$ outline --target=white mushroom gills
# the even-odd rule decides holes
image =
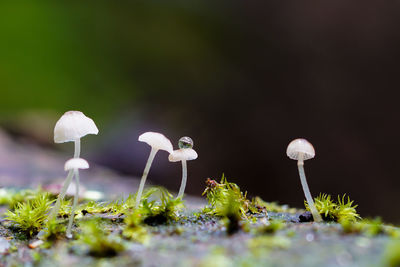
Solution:
[[[97,127],[92,119],[86,116],[80,111],[68,111],[58,120],[55,126],[54,131],[54,143],[74,142],[74,158],[79,158],[80,156],[81,144],[80,139],[85,136],[89,134],[97,135],[99,131]],[[60,193],[54,206],[49,216],[49,220],[53,219],[57,216],[61,203],[65,196],[67,190],[72,180],[73,176],[73,170],[70,170],[64,183]]]
[[[178,145],[180,149],[173,151],[174,152],[169,155],[169,160],[170,162],[174,162],[181,161],[182,163],[182,179],[180,188],[178,193],[177,198],[183,198],[184,193],[187,181],[187,161],[197,159],[198,155],[195,150],[192,149],[193,145],[193,140],[189,137],[182,137],[179,141]]]
[[[146,132],[139,136],[138,141],[146,143],[151,146],[151,151],[144,170],[140,183],[136,198],[135,206],[136,210],[139,206],[144,187],[149,171],[156,154],[160,150],[164,150],[172,154],[173,149],[172,145],[169,139],[164,136],[163,134],[154,132]]]
[[[80,181],[79,174],[79,169],[88,169],[89,165],[87,161],[83,159],[79,158],[75,158],[71,159],[66,162],[64,167],[65,171],[73,171],[74,177],[75,175],[76,186],[76,190],[74,198],[73,207],[72,207],[68,225],[66,233],[66,237],[68,238],[72,238],[72,226],[75,215],[75,210],[78,203],[79,195],[79,185]]]
[[[308,205],[313,216],[314,222],[321,222],[322,220],[321,216],[317,210],[308,186],[304,169],[304,161],[309,159],[314,158],[315,154],[314,146],[309,142],[305,139],[300,138],[294,140],[288,145],[287,150],[287,156],[292,159],[297,160],[297,164],[300,178],[302,186]]]

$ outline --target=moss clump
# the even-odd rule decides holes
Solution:
[[[280,230],[284,229],[286,227],[286,223],[284,221],[280,220],[271,220],[265,225],[260,227],[258,230],[259,233],[264,233],[271,234],[275,233]]]
[[[253,197],[250,207],[255,207],[257,212],[258,211],[265,210],[265,212],[270,212],[285,213],[289,213],[293,214],[297,212],[302,211],[300,210],[295,208],[291,208],[287,205],[281,205],[276,202],[267,202],[263,200],[259,197],[255,197],[254,199]]]
[[[242,216],[247,217],[246,213],[250,210],[249,209],[250,201],[246,197],[247,193],[241,192],[239,186],[234,183],[229,183],[223,174],[220,183],[219,183],[209,178],[206,181],[206,188],[202,195],[206,195],[208,202],[209,206],[205,210],[206,213],[210,213],[215,215],[224,217],[229,208],[230,204],[232,209],[234,204],[236,209],[237,207],[238,216]],[[228,205],[228,207],[224,207]]]
[[[381,234],[384,234],[396,238],[400,237],[400,231],[398,227],[394,227],[389,225],[385,225],[379,217],[374,219],[365,219],[356,222],[352,221],[341,221],[340,224],[341,224],[343,233],[350,234],[362,234],[371,237]]]
[[[149,201],[147,198],[142,201],[139,207],[140,212],[144,218],[143,222],[149,225],[157,225],[170,223],[178,219],[177,212],[183,208],[183,202],[181,198],[174,198],[172,194],[165,189],[161,187],[157,187],[153,194],[159,194],[160,201]]]
[[[314,199],[316,208],[319,213],[320,213],[324,220],[329,221],[333,221],[337,222],[344,221],[351,221],[349,222],[355,221],[362,218],[357,214],[356,209],[357,205],[353,205],[354,201],[351,201],[349,197],[347,197],[347,202],[344,194],[342,197],[338,196],[338,201],[336,202],[332,199],[330,195],[326,194],[321,194],[316,198]],[[305,200],[305,206],[308,211],[310,211],[309,207],[307,202]]]
[[[49,200],[49,194],[45,193],[39,193],[35,198],[28,201],[24,203],[18,203],[13,211],[8,210],[5,214],[7,216],[5,219],[12,222],[13,226],[14,226],[28,236],[26,237],[31,237],[35,234],[42,228],[47,217],[46,215],[49,210],[51,205],[54,200]]]
[[[141,243],[148,243],[148,242],[150,238],[149,234],[146,228],[142,225],[143,223],[143,218],[140,213],[139,209],[138,211],[134,212],[129,215],[126,216],[124,220],[125,225],[123,228],[122,234],[125,238]]]
[[[24,203],[28,201],[36,198],[38,194],[40,194],[44,193],[41,188],[39,188],[35,190],[29,189],[21,190],[9,189],[1,188],[0,191],[0,205],[8,205],[9,209],[14,209],[17,207],[18,203]]]
[[[254,199],[251,202],[247,197],[247,192],[243,193],[238,185],[234,183],[228,182],[225,176],[223,175],[219,183],[214,180],[207,178],[206,183],[206,188],[202,195],[206,195],[208,201],[208,205],[203,209],[203,213],[211,215],[215,215],[223,217],[227,217],[228,212],[231,216],[233,211],[237,212],[236,217],[248,218],[255,214],[262,214],[267,215],[267,211],[265,206],[260,198]]]
[[[90,220],[81,222],[80,224],[81,232],[79,236],[78,241],[88,247],[88,254],[95,257],[109,257],[116,256],[117,254],[125,249],[121,239],[116,235],[111,235],[102,227],[102,223],[100,219],[92,219]]]
[[[387,244],[387,245],[384,252],[382,261],[383,265],[381,266],[396,267],[400,266],[400,239],[395,239],[391,241]]]
[[[256,214],[260,214],[267,215],[266,207],[261,205],[260,199],[251,201],[247,199],[247,192],[243,193],[240,189],[240,187],[234,183],[228,182],[225,176],[223,175],[219,183],[209,178],[206,181],[206,188],[202,194],[207,196],[208,206],[205,207],[202,212],[204,214],[222,217],[226,226],[228,235],[236,232],[241,228],[240,223],[241,219],[248,219]]]
[[[44,232],[43,236],[41,238],[48,241],[54,241],[65,237],[66,228],[64,224],[58,222],[54,219],[52,220],[47,222],[43,232]]]

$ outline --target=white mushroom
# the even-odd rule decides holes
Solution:
[[[72,158],[66,162],[64,166],[64,170],[67,171],[77,169],[88,169],[89,167],[89,165],[87,161],[81,158]]]
[[[76,190],[74,198],[73,207],[72,207],[68,225],[66,234],[67,238],[72,238],[71,229],[72,229],[72,225],[75,215],[75,210],[78,202],[79,196],[79,169],[88,169],[89,165],[87,161],[81,158],[72,158],[66,162],[64,167],[65,171],[73,171],[75,177],[76,183]]]
[[[187,161],[197,159],[198,155],[195,150],[192,149],[193,145],[193,140],[189,137],[182,137],[179,141],[178,145],[180,149],[173,151],[169,156],[169,161],[172,162],[176,162],[181,161],[182,163],[182,179],[181,184],[177,198],[182,198],[183,196],[186,185],[187,179]]]
[[[85,136],[89,134],[98,134],[98,129],[95,124],[93,120],[89,118],[79,111],[68,111],[58,120],[55,126],[54,131],[54,143],[74,142],[75,145],[74,158],[79,158],[80,154],[80,139]],[[67,190],[72,180],[73,176],[73,170],[70,170],[58,197],[56,203],[49,216],[49,220],[54,219],[58,213],[61,201],[64,199]]]
[[[315,155],[315,150],[311,143],[304,139],[295,139],[288,145],[286,153],[288,157],[299,162],[297,163],[300,177],[302,186],[304,191],[307,202],[313,216],[315,222],[321,222],[322,220],[321,216],[317,210],[307,184],[304,168],[304,160],[312,159]]]
[[[151,146],[151,151],[144,170],[140,183],[139,188],[137,193],[135,206],[138,208],[140,203],[141,197],[144,187],[151,165],[158,150],[164,150],[172,154],[173,149],[172,145],[169,139],[163,135],[159,133],[153,132],[146,132],[139,136],[138,141],[146,143]]]

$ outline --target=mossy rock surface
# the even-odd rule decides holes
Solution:
[[[10,246],[8,250],[2,252],[0,266],[113,266],[292,266],[385,266],[387,260],[384,255],[387,245],[392,238],[384,234],[369,236],[362,234],[344,234],[341,225],[337,223],[298,223],[298,214],[278,213],[270,213],[268,218],[261,216],[252,222],[246,224],[245,228],[231,235],[227,235],[224,223],[218,218],[210,216],[195,216],[193,211],[188,210],[179,216],[178,221],[167,225],[145,226],[149,231],[149,241],[143,244],[123,239],[118,241],[126,248],[122,251],[114,254],[92,255],[87,247],[75,240],[62,239],[55,242],[47,249],[42,246],[32,249],[28,245],[35,240],[21,240],[21,236],[11,230],[7,222],[2,220],[0,228],[0,245],[6,242]],[[109,233],[116,236],[120,235],[122,221],[113,219],[103,219],[101,227],[106,228]],[[257,231],[269,221],[284,220],[284,227],[272,233]],[[96,216],[91,214],[83,216],[80,220]],[[107,214],[102,214],[103,218],[107,218]],[[79,227],[74,230],[80,232]]]

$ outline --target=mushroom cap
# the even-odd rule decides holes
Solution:
[[[66,161],[66,162],[64,166],[64,170],[67,171],[75,169],[87,169],[89,168],[89,164],[85,159],[79,158],[73,158]]]
[[[192,160],[197,159],[198,155],[196,151],[190,148],[184,148],[176,150],[175,150],[170,154],[168,158],[170,162],[175,162],[185,160]]]
[[[149,145],[153,148],[160,150],[164,150],[170,153],[174,152],[173,151],[173,147],[172,144],[169,139],[164,136],[163,134],[154,132],[148,132],[141,134],[138,139],[138,141],[147,143]]]
[[[93,134],[98,135],[98,129],[95,124],[93,120],[86,116],[80,111],[68,111],[58,120],[55,126],[54,131],[54,142],[59,143],[70,142],[75,141],[89,134]]]
[[[286,153],[288,157],[292,159],[297,160],[299,159],[299,154],[302,153],[303,155],[303,160],[307,160],[315,157],[315,151],[313,145],[305,139],[300,138],[294,140],[288,145]]]

